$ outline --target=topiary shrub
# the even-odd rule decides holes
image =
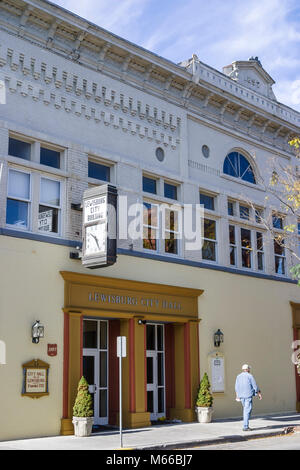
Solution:
[[[207,373],[205,373],[200,383],[199,391],[198,394],[196,402],[196,406],[199,407],[211,407],[213,403],[213,398],[211,393],[210,392],[210,384]]]
[[[93,404],[93,400],[91,395],[88,390],[89,384],[83,376],[79,382],[77,395],[73,409],[73,417],[92,417],[94,414]]]

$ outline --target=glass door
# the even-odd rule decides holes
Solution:
[[[104,425],[108,424],[108,322],[104,320],[83,320],[83,374],[89,384],[89,390],[93,397],[94,407],[94,425]]]
[[[164,341],[164,326],[156,324],[147,324],[146,328],[147,348],[146,352],[147,366],[147,409],[150,414],[150,419],[154,421],[161,417],[165,416],[165,364]]]

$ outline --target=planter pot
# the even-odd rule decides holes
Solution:
[[[82,437],[86,437],[91,435],[94,418],[92,417],[73,417],[72,422],[74,426],[74,430],[75,436]]]
[[[197,415],[197,421],[200,423],[210,423],[212,418],[213,408],[211,407],[197,407],[196,406],[195,411]]]

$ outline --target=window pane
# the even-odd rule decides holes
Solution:
[[[100,324],[100,349],[107,349],[107,323],[103,321],[101,321]]]
[[[157,328],[157,348],[159,351],[163,351],[164,347],[164,340],[163,336],[164,330],[162,325],[158,325]]]
[[[40,152],[40,163],[54,168],[60,168],[60,152],[41,147]]]
[[[255,210],[255,219],[257,223],[262,223],[263,211],[264,210],[256,209]]]
[[[17,139],[9,138],[9,148],[8,153],[9,155],[21,158],[28,160],[30,160],[31,154],[31,144],[29,143],[18,140]]]
[[[257,255],[257,266],[258,270],[263,270],[264,268],[264,264],[263,262],[264,258],[264,254],[262,252],[258,252]]]
[[[204,207],[205,209],[214,210],[214,197],[200,193],[200,204],[204,205]]]
[[[238,155],[238,153],[236,152],[232,152],[226,157],[224,162],[223,171],[224,173],[234,177],[239,177]]]
[[[165,209],[165,229],[178,232],[178,211],[171,210],[167,209]]]
[[[10,199],[7,199],[7,200],[6,223],[10,225],[14,225],[19,227],[26,228],[28,227],[28,204],[29,203]]]
[[[164,387],[159,387],[158,390],[158,413],[164,413],[165,409],[164,408]]]
[[[230,244],[235,245],[235,227],[231,225],[229,225],[229,240]]]
[[[175,237],[174,233],[170,232],[166,232],[165,235],[165,252],[168,253],[174,254],[178,254],[178,242],[176,238]]]
[[[216,223],[214,220],[204,219],[204,238],[215,240],[216,240]]]
[[[43,203],[46,205],[50,205],[59,206],[60,204],[60,184],[59,182],[43,178],[41,180],[41,203]]]
[[[240,176],[243,180],[251,183],[255,183],[255,180],[253,171],[248,161],[243,155],[239,154],[240,166]]]
[[[249,220],[249,208],[245,206],[240,205],[240,218],[244,219]]]
[[[236,263],[236,251],[235,247],[232,247],[231,245],[230,250],[230,264],[234,266]]]
[[[100,354],[100,369],[99,373],[100,377],[100,387],[107,387],[107,352],[105,351],[101,351]]]
[[[281,274],[284,275],[285,273],[285,259],[281,257],[275,256],[275,271],[277,274]]]
[[[147,384],[153,384],[153,378],[154,380],[153,371],[153,357],[147,357]]]
[[[273,215],[272,218],[273,223],[273,227],[279,229],[283,229],[283,219],[280,217]]]
[[[147,394],[147,411],[151,413],[153,412],[153,391],[148,391]]]
[[[157,227],[158,225],[158,210],[157,206],[147,203],[143,202],[143,221],[144,225],[148,225],[150,226]]]
[[[143,176],[143,191],[146,192],[150,193],[155,194],[157,193],[156,182],[156,180]]]
[[[30,175],[25,173],[13,170],[9,170],[8,196],[30,200]]]
[[[263,237],[262,233],[258,232],[256,232],[256,236],[257,250],[263,251]]]
[[[204,241],[202,249],[202,258],[206,260],[215,261],[216,261],[216,246],[215,242],[208,241]]]
[[[234,203],[232,202],[228,202],[228,215],[233,216],[234,216]]]
[[[249,248],[251,248],[251,231],[247,229],[241,229],[241,241],[242,247]]]
[[[242,266],[247,268],[251,268],[251,251],[246,249],[242,249]]]
[[[95,321],[90,321],[84,320],[83,323],[83,348],[97,348],[97,322]]]
[[[156,251],[157,249],[157,230],[155,229],[143,227],[143,248]]]
[[[83,375],[86,379],[89,385],[93,385],[95,384],[94,371],[94,356],[83,356]]]
[[[274,250],[275,254],[284,256],[284,246],[280,245],[275,239],[274,241]]]
[[[49,232],[58,233],[58,209],[54,209],[46,206],[41,205],[39,206],[38,223],[38,230],[44,232]]]
[[[99,399],[99,417],[102,418],[106,418],[108,414],[107,411],[107,390],[100,390]]]
[[[157,384],[160,385],[164,385],[164,354],[162,353],[158,353],[157,356]]]
[[[147,340],[146,342],[147,346],[147,350],[155,350],[155,326],[153,325],[147,325],[146,328],[146,334]]]
[[[88,177],[97,179],[105,181],[110,181],[110,167],[97,163],[90,161],[88,163]]]
[[[172,199],[177,200],[177,186],[166,183],[164,183],[164,196]]]

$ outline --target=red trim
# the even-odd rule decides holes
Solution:
[[[197,324],[197,354],[198,370],[198,384],[200,384],[200,351],[199,334],[199,324]]]
[[[69,371],[69,315],[66,313],[64,313],[64,335],[63,358],[63,418],[68,418],[68,389],[69,379],[68,375]]]
[[[295,364],[295,369],[296,387],[296,392],[297,402],[300,402],[300,375],[299,375],[297,370],[297,366]],[[294,329],[293,327],[293,333],[294,341],[298,341],[300,340],[299,329],[295,327]],[[298,345],[295,350],[295,351],[300,349]]]
[[[120,336],[120,320],[109,320],[109,424],[113,425],[117,425],[117,415],[119,411],[119,360],[116,353],[117,347],[117,337]]]
[[[166,324],[165,327],[165,368],[166,390],[166,413],[168,418],[170,415],[170,409],[175,407],[175,370],[174,363],[175,365],[174,358],[174,328],[172,324]]]
[[[147,353],[146,355],[147,347],[147,342],[146,329],[146,325],[144,325],[144,384],[145,402],[145,410],[147,413]]]
[[[81,315],[80,322],[80,375],[82,378],[83,374],[83,318]]]
[[[185,385],[184,383],[185,391],[185,408],[190,409],[191,407],[191,372],[190,349],[190,325],[191,324],[187,323],[184,326],[184,369]]]
[[[130,319],[129,322],[129,378],[129,410],[132,414],[136,411],[136,407],[135,384],[135,346],[134,323],[135,319]]]

